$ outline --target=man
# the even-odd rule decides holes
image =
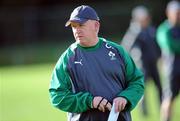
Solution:
[[[49,90],[52,104],[59,109],[65,111],[69,113],[68,121],[107,121],[109,113],[111,109],[113,102],[115,105],[115,111],[120,113],[117,121],[131,121],[131,117],[130,112],[136,105],[142,96],[144,90],[143,79],[143,75],[136,67],[132,59],[122,47],[118,45],[103,38],[99,38],[98,35],[100,25],[98,16],[95,10],[89,6],[83,5],[74,9],[71,15],[69,20],[67,21],[66,26],[71,26],[73,33],[76,42],[71,45],[61,56],[55,67],[53,72]]]
[[[165,87],[163,96],[163,100],[161,108],[161,115],[162,121],[170,121],[172,116],[172,110],[175,98],[176,98],[179,93],[180,87],[180,5],[179,1],[170,1],[167,6],[166,10],[167,18],[159,27],[157,33],[157,41],[161,48],[163,56],[162,60],[164,61],[164,76],[165,76],[164,80],[166,85],[163,87]]]
[[[143,71],[145,75],[145,83],[146,87],[148,85],[146,84],[150,79],[151,78],[155,85],[157,89],[159,100],[159,104],[161,104],[162,98],[162,88],[159,74],[157,66],[158,60],[160,56],[161,52],[159,47],[156,41],[156,29],[151,24],[151,17],[149,12],[147,8],[146,7],[141,5],[142,6],[136,6],[132,11],[132,17],[131,21],[130,26],[124,37],[122,41],[122,45],[126,47],[129,51],[136,62],[140,66]],[[148,113],[146,103],[146,93],[142,101],[142,110],[144,115],[146,116]],[[138,54],[139,51],[139,56]]]

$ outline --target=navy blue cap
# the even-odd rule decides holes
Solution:
[[[70,25],[72,21],[73,22],[76,22],[82,24],[86,22],[88,20],[95,20],[99,21],[99,18],[96,12],[92,7],[86,5],[82,5],[74,9],[72,13],[71,14],[70,18],[66,23],[65,25],[66,27]]]

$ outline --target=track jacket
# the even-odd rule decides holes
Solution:
[[[123,48],[119,45],[113,42],[106,40],[103,38],[99,38],[99,42],[95,46],[89,47],[83,47],[75,42],[62,54],[55,67],[53,72],[49,90],[50,94],[51,102],[57,108],[64,111],[69,112],[68,117],[68,121],[107,121],[109,113],[109,111],[103,112],[92,108],[92,101],[94,96],[101,96],[107,99],[112,103],[114,98],[119,96],[123,97],[127,99],[128,103],[124,111],[119,114],[118,121],[131,121],[131,117],[130,112],[136,105],[142,96],[144,91],[143,75],[141,71],[137,69],[132,59]]]
[[[170,52],[175,54],[180,55],[180,26],[174,26],[174,27],[170,24],[168,20],[166,20],[158,27],[157,34],[157,41],[162,50],[166,52]]]

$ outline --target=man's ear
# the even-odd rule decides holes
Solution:
[[[100,26],[100,25],[99,21],[95,21],[95,29],[98,34]]]

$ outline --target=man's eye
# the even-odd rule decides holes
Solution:
[[[71,27],[75,28],[76,26],[75,25],[71,25]]]

